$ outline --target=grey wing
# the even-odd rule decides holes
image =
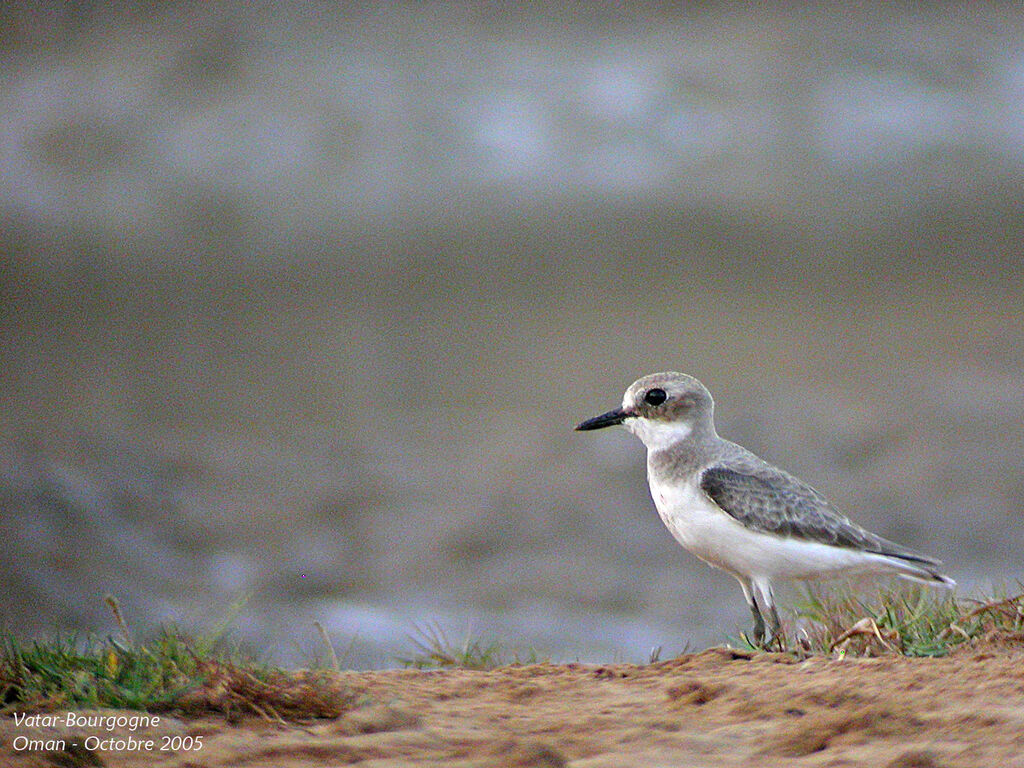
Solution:
[[[812,488],[782,471],[768,468],[750,471],[740,471],[721,466],[713,466],[704,471],[701,477],[701,488],[722,510],[749,528],[768,533],[841,547],[851,548],[922,563],[938,565],[938,561],[893,543],[858,526],[832,508],[824,497]]]

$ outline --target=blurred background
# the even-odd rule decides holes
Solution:
[[[668,368],[698,375],[716,396],[719,431],[806,479],[867,528],[943,559],[967,596],[1024,579],[1024,252],[1024,10],[1015,5],[900,4],[881,13],[855,3],[737,10],[728,4],[567,3],[49,3],[0,5],[0,505],[2,626],[19,634],[114,630],[102,595],[113,592],[138,633],[163,621],[205,630],[231,620],[233,635],[276,661],[300,663],[320,645],[311,622],[323,621],[348,666],[387,666],[409,651],[416,625],[431,622],[456,641],[469,634],[564,660],[644,660],[655,645],[672,654],[735,638],[749,618],[736,582],[679,549],[659,520],[647,493],[642,445],[621,430],[574,434],[575,423],[613,407],[635,377]]]

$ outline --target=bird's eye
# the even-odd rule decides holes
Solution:
[[[652,388],[646,392],[643,398],[644,402],[653,406],[657,406],[665,402],[667,398],[666,392],[662,389],[658,388]]]

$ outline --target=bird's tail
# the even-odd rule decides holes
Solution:
[[[942,573],[937,569],[938,563],[914,561],[892,556],[887,558],[899,577],[932,586],[954,589],[957,583],[951,578]]]

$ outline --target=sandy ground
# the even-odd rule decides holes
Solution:
[[[357,706],[337,719],[285,725],[250,717],[231,723],[220,717],[193,719],[164,718],[158,727],[133,731],[136,739],[201,735],[201,749],[172,751],[131,750],[86,752],[81,746],[86,731],[77,731],[78,749],[14,752],[12,740],[19,735],[42,740],[70,735],[58,729],[19,727],[8,717],[0,728],[2,766],[150,766],[194,768],[209,766],[302,766],[357,765],[378,768],[412,765],[453,766],[572,766],[576,768],[641,768],[659,766],[836,766],[859,765],[923,768],[942,766],[1024,766],[1024,648],[969,648],[943,659],[795,659],[779,654],[751,654],[718,648],[651,665],[530,665],[486,671],[385,671],[344,673],[357,695]]]

